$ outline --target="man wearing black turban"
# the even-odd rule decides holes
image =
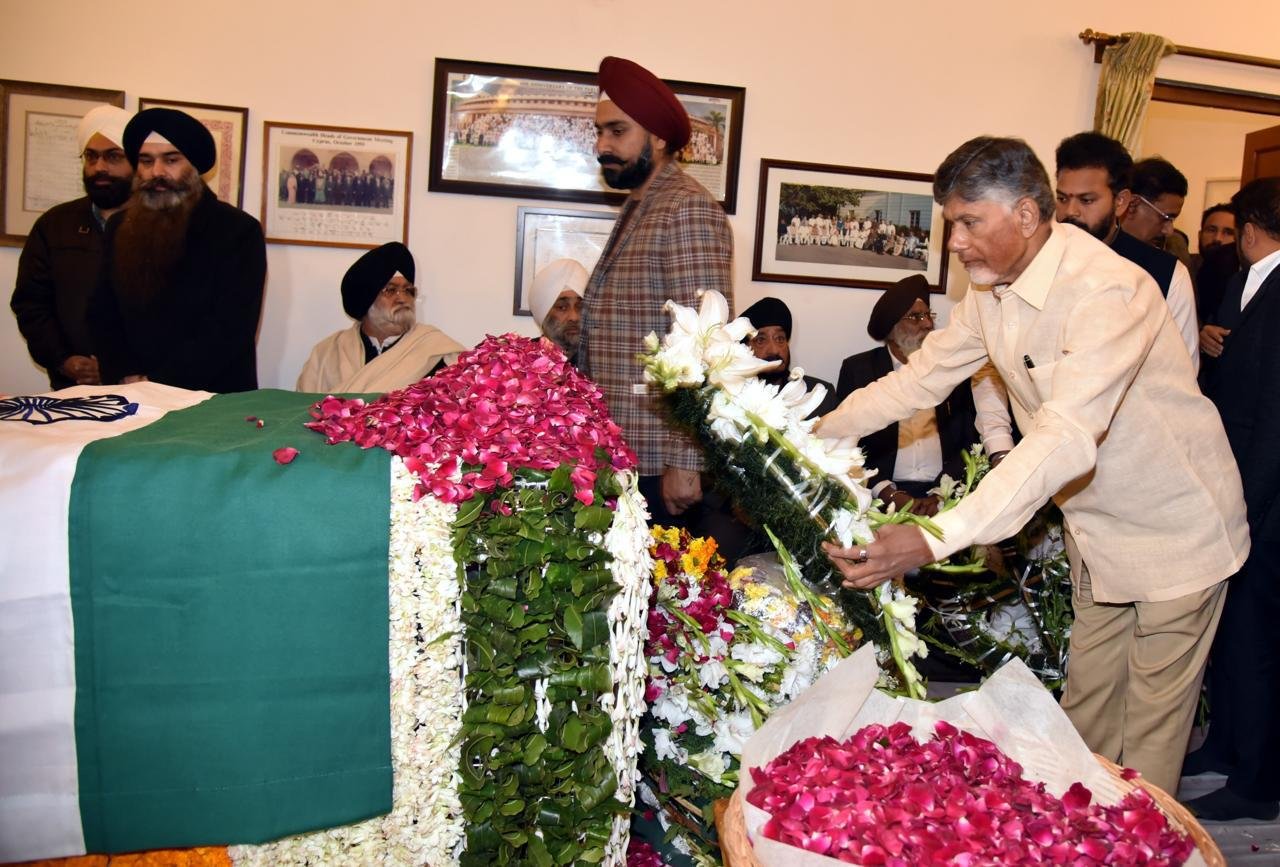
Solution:
[[[379,393],[406,387],[455,360],[464,347],[433,326],[416,322],[415,262],[408,248],[396,241],[366,252],[346,271],[341,286],[343,309],[356,323],[325,338],[313,350],[297,382],[298,391],[322,393]]]
[[[791,340],[793,321],[789,307],[780,299],[769,296],[761,299],[746,309],[741,315],[749,320],[757,332],[747,340],[753,352],[761,360],[776,360],[780,362],[778,368],[760,373],[759,378],[779,386],[785,385],[791,377]],[[820,385],[824,390],[825,396],[810,417],[820,417],[834,409],[837,404],[834,388],[827,381],[805,374],[802,377],[809,392]]]
[[[214,168],[217,156],[213,138],[198,120],[180,111],[155,107],[138,113],[124,129],[124,152],[136,169],[131,206],[108,223],[103,278],[93,298],[90,317],[99,354],[102,383],[150,380],[185,388],[222,393],[256,389],[256,338],[266,273],[265,241],[258,221],[239,209],[219,201],[200,176]]]
[[[975,427],[975,408],[969,382],[960,385],[934,409],[921,410],[907,420],[894,423],[859,440],[865,455],[865,466],[877,472],[870,482],[872,491],[885,503],[895,503],[901,507],[914,500],[913,510],[929,514],[937,509],[937,498],[927,494],[944,472],[959,480],[965,476],[961,452],[981,439]],[[888,288],[874,306],[867,325],[868,335],[885,345],[844,359],[837,386],[837,398],[842,401],[852,392],[905,365],[933,328],[934,316],[929,304],[930,287],[923,275],[913,275]]]

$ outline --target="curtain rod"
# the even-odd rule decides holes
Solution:
[[[1180,55],[1236,63],[1273,69],[1280,69],[1280,60],[1252,55],[1246,55],[1180,45],[1175,45],[1176,53]],[[1132,34],[1124,33],[1117,35],[1087,29],[1078,35],[1082,42],[1094,47],[1094,63],[1101,63],[1104,49],[1109,46],[1127,42]]]

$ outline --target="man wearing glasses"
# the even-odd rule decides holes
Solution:
[[[1158,157],[1150,157],[1134,163],[1130,179],[1130,191],[1132,195],[1127,208],[1120,214],[1120,224],[1124,231],[1136,238],[1161,249],[1165,247],[1165,240],[1173,233],[1173,226],[1183,207],[1188,188],[1186,177],[1170,163]]]
[[[865,468],[877,471],[870,481],[872,492],[885,503],[903,508],[910,502],[914,511],[929,515],[937,510],[938,499],[928,494],[944,472],[957,479],[964,476],[962,452],[980,438],[975,426],[975,406],[969,382],[964,382],[935,407],[917,411],[908,418],[863,437],[859,444],[865,455]],[[841,402],[853,392],[904,366],[934,328],[935,313],[929,307],[930,287],[924,275],[912,275],[886,290],[874,306],[867,325],[868,335],[885,345],[844,359],[835,393]]]
[[[78,384],[91,385],[100,383],[99,367],[87,320],[88,303],[97,282],[104,251],[104,229],[107,219],[124,207],[130,197],[134,171],[122,148],[123,132],[132,114],[112,105],[101,105],[90,110],[80,122],[77,132],[86,196],[52,207],[36,220],[21,254],[11,306],[34,361],[47,370],[52,390]]]
[[[409,386],[455,360],[464,347],[433,326],[416,322],[415,262],[408,248],[398,242],[390,242],[362,255],[345,273],[341,286],[343,309],[356,323],[329,336],[315,346],[298,379],[297,391],[321,393],[380,393]]]

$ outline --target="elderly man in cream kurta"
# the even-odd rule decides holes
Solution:
[[[819,433],[827,437],[862,436],[936,403],[990,360],[1003,378],[1023,439],[960,505],[934,519],[945,535],[940,541],[911,526],[886,526],[869,545],[827,550],[849,586],[868,588],[975,543],[988,545],[1013,535],[1051,497],[1064,514],[1076,614],[1063,707],[1092,750],[1137,769],[1160,787],[1175,792],[1204,667],[1224,600],[1225,580],[1240,568],[1250,548],[1241,485],[1220,420],[1196,386],[1191,361],[1155,283],[1146,273],[1076,227],[1053,223],[1053,196],[1042,164],[1021,140],[982,137],[962,145],[937,170],[934,193],[952,227],[948,248],[959,256],[974,284],[954,310],[947,328],[931,333],[907,365],[851,395],[820,423]]]
[[[341,287],[344,310],[357,321],[353,326],[332,334],[315,346],[297,382],[297,391],[323,393],[380,393],[409,386],[452,361],[466,348],[435,327],[416,322],[415,263],[408,249],[396,241],[365,253],[345,274]]]

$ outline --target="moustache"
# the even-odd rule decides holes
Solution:
[[[601,155],[597,157],[597,162],[601,165],[625,165],[625,161],[618,157],[613,155]]]

